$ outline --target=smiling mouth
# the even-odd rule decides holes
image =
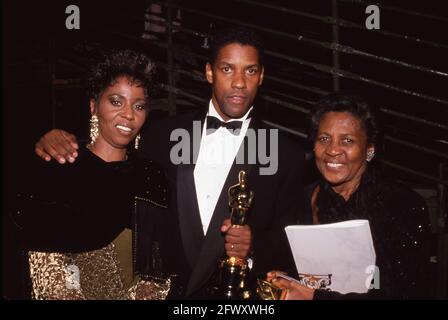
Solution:
[[[331,168],[333,169],[337,169],[343,166],[343,164],[339,163],[325,162],[325,164],[326,166]]]
[[[115,127],[120,130],[120,132],[124,133],[125,134],[130,134],[132,132],[132,128],[128,127],[124,125],[116,125]]]

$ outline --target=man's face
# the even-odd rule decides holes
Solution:
[[[264,68],[260,65],[258,51],[255,47],[248,45],[243,45],[236,43],[232,43],[225,46],[220,49],[213,65],[207,62],[206,69],[206,76],[209,83],[212,84],[212,101],[220,116],[225,120],[242,117],[248,110],[251,107],[259,86],[263,83]]]

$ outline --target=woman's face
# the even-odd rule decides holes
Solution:
[[[106,88],[97,102],[91,99],[90,106],[92,114],[97,114],[99,122],[99,135],[95,143],[97,146],[106,145],[114,148],[121,149],[125,148],[136,136],[145,122],[147,114],[146,108],[147,108],[144,89],[131,82],[128,77],[124,77],[117,78],[115,84]]]
[[[344,188],[356,188],[366,168],[366,156],[368,148],[373,148],[373,145],[368,146],[366,132],[362,127],[359,119],[348,112],[329,112],[324,115],[320,121],[315,144],[315,160],[318,169],[323,176],[333,187]]]

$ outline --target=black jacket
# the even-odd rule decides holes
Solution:
[[[218,261],[224,255],[224,238],[219,229],[224,219],[229,218],[230,212],[227,202],[227,193],[228,187],[237,183],[237,176],[240,169],[249,170],[248,186],[255,194],[247,221],[251,228],[253,237],[253,274],[264,276],[267,271],[274,269],[295,271],[294,263],[284,229],[288,225],[297,223],[297,217],[302,208],[304,196],[302,185],[302,171],[304,167],[304,153],[300,147],[280,133],[278,141],[278,171],[273,175],[260,175],[259,170],[262,166],[258,157],[255,164],[233,164],[221,193],[206,236],[203,235],[193,176],[194,167],[195,143],[190,143],[190,149],[182,152],[190,152],[190,164],[173,164],[170,158],[171,148],[179,142],[170,140],[170,136],[174,129],[182,129],[193,135],[193,121],[199,121],[200,127],[195,130],[201,135],[205,112],[152,122],[143,139],[142,151],[144,156],[155,159],[165,167],[172,192],[166,232],[164,259],[168,272],[178,274],[179,289],[170,297],[193,298],[209,298],[205,289],[209,286]],[[249,127],[256,129],[270,129],[253,118]]]

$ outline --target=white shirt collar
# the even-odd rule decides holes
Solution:
[[[228,121],[243,121],[239,135],[235,135],[231,133],[227,129],[222,127],[217,129],[215,133],[206,135],[206,122],[204,123],[203,132],[201,138],[198,155],[194,171],[194,177],[196,193],[201,221],[204,235],[206,235],[222,190],[228,175],[246,134],[251,120],[248,116],[252,106],[245,115],[238,119],[232,119]],[[212,102],[210,101],[207,115],[217,117],[221,122],[223,120],[216,110]]]
[[[213,103],[210,99],[208,112],[207,114],[208,116],[212,116],[217,118],[221,121],[227,122],[236,121],[245,121],[253,108],[253,105],[251,106],[244,116],[240,118],[236,118],[225,121],[223,119],[218,113],[215,108]]]

